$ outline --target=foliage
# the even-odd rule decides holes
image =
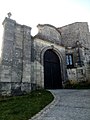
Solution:
[[[85,81],[75,82],[67,81],[64,86],[65,89],[90,89],[90,82],[89,81]]]
[[[43,90],[36,90],[38,91],[34,91],[29,94],[21,96],[17,96],[9,97],[0,98],[0,120],[27,120],[33,116],[42,109],[53,100],[53,96],[49,91]]]

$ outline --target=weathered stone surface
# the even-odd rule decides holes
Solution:
[[[34,78],[36,81],[37,88],[38,87],[43,87],[44,89],[44,69],[43,56],[45,52],[47,49],[51,49],[55,52],[59,54],[60,59],[61,63],[60,62],[61,66],[61,71],[63,82],[65,79],[65,67],[64,69],[65,63],[65,48],[61,46],[59,46],[56,44],[51,44],[53,43],[46,41],[48,42],[45,42],[40,39],[36,38],[35,40],[34,38],[34,51],[35,55],[34,68]],[[53,48],[51,47],[54,46]]]
[[[21,95],[22,94],[21,89],[21,83],[17,82],[12,82],[11,85],[11,94],[14,95]]]
[[[26,82],[25,84],[25,82],[23,83],[22,81],[21,86],[21,90],[23,93],[27,93],[31,91],[31,83]]]
[[[0,82],[0,94],[3,95],[11,95],[11,83],[9,82]]]
[[[67,69],[68,80],[78,81],[77,80],[77,74],[76,69]]]
[[[44,74],[44,55],[47,50],[51,50],[52,52],[56,54],[59,59],[60,65],[60,72],[62,81],[62,85],[66,80],[90,80],[90,35],[87,23],[85,22],[79,22],[68,25],[63,27],[57,28],[53,26],[45,24],[46,25],[38,25],[38,34],[32,38],[31,33],[31,28],[27,26],[19,24],[15,21],[9,18],[5,18],[4,22],[3,23],[4,28],[3,43],[1,60],[0,69],[0,94],[7,95],[20,95],[20,94],[29,92],[34,89],[39,88],[44,88],[44,79],[45,81]],[[73,66],[68,69],[67,65],[66,56],[71,54],[72,56],[72,60]],[[70,59],[69,57],[69,61],[70,63]]]
[[[3,23],[4,29],[3,46],[2,53],[0,73],[0,81],[3,82],[7,83],[8,81],[11,86],[11,88],[9,88],[10,93],[13,94],[20,94],[21,89],[21,85],[22,81],[27,82],[27,84],[30,84],[30,70],[31,68],[29,67],[31,62],[30,63],[31,55],[31,31],[30,33],[31,28],[23,25],[17,24],[15,21],[8,18],[5,18],[4,22]],[[4,89],[4,84],[2,84],[1,89],[5,90]],[[26,75],[22,75],[26,73]],[[28,89],[30,90],[29,87]]]
[[[89,44],[88,43],[87,35],[89,32],[88,28],[88,24],[85,22],[78,22],[68,25],[65,26],[57,29],[61,32],[62,40],[63,45],[67,47],[71,47],[75,46],[75,42],[78,41],[82,42],[85,46]]]
[[[37,37],[47,41],[50,41],[52,43],[56,43],[60,45],[61,45],[61,41],[62,43],[61,39],[61,35],[59,31],[53,26],[49,25],[45,24],[47,25],[40,25],[40,24],[37,26],[39,30]]]

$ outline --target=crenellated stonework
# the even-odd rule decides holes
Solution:
[[[29,92],[32,90],[36,89],[45,88],[45,76],[46,78],[45,74],[48,69],[46,71],[45,66],[45,59],[44,55],[49,52],[50,52],[49,57],[52,54],[57,57],[48,61],[48,57],[46,62],[48,66],[50,61],[51,67],[50,65],[49,67],[51,73],[49,75],[52,73],[52,74],[51,78],[53,75],[52,81],[52,83],[54,79],[57,81],[59,77],[57,73],[59,73],[62,88],[64,83],[68,80],[77,81],[83,81],[90,80],[90,33],[88,28],[88,24],[85,22],[79,22],[64,26],[65,27],[56,28],[53,26],[47,24],[43,25],[38,24],[38,34],[33,37],[31,35],[31,27],[24,25],[18,24],[16,21],[9,18],[5,18],[3,25],[4,28],[3,41],[1,60],[0,69],[0,94],[3,95],[18,95]],[[56,68],[57,64],[59,66],[58,70],[60,70],[59,72],[52,69],[50,68]],[[57,59],[58,63],[59,64],[56,63],[55,59]],[[55,71],[56,77],[53,72]],[[54,84],[53,87],[54,89]]]

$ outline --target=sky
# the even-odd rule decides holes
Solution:
[[[90,0],[0,0],[0,48],[1,48],[3,29],[2,23],[5,17],[7,17],[7,13],[10,12],[12,13],[11,19],[17,20],[15,21],[18,23],[24,25],[30,26],[32,29],[31,33],[34,35],[37,33],[37,27],[35,27],[39,24],[50,24],[56,27],[62,27],[62,26],[76,22],[88,22],[89,27],[90,25]]]

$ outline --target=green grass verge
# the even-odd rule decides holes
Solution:
[[[0,120],[27,120],[29,119],[37,113],[47,105],[54,99],[53,95],[48,91],[44,90],[36,90],[38,91],[34,91],[27,95],[20,96],[6,97],[0,97]]]

